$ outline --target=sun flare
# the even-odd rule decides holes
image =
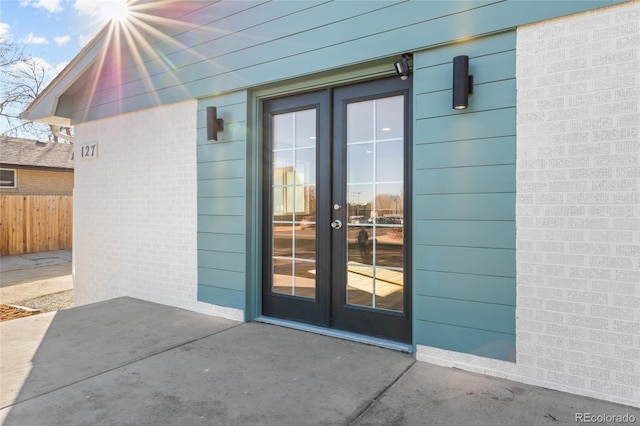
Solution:
[[[127,19],[129,15],[128,0],[109,0],[101,2],[100,7],[100,15],[107,21],[119,22],[123,21]]]

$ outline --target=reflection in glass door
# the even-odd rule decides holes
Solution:
[[[272,124],[272,167],[273,173],[271,194],[273,243],[272,268],[273,273],[272,292],[294,296],[312,298],[316,298],[316,124],[316,109],[309,109],[273,115]]]
[[[411,147],[409,129],[410,80],[391,78],[340,87],[333,90],[332,171],[332,202],[347,207],[332,213],[332,220],[340,220],[346,225],[331,232],[331,256],[332,262],[331,285],[331,323],[334,328],[404,342],[411,342],[410,265],[408,251],[410,244],[407,229],[408,220],[410,183],[407,178],[407,147]]]
[[[328,252],[328,199],[329,191],[327,181],[330,160],[329,129],[319,123],[327,120],[329,106],[327,91],[317,91],[268,100],[263,103],[263,223],[263,262],[262,315],[309,323],[325,327],[330,326],[329,298],[330,294],[328,272],[330,268],[330,259],[320,254]]]
[[[347,285],[346,300],[348,304],[402,312],[404,296],[404,125],[404,96],[400,95],[350,103],[346,107],[346,148],[347,152],[346,191],[348,208],[347,239]]]
[[[262,315],[296,321],[403,342],[411,342],[410,294],[409,290],[406,220],[408,186],[406,177],[407,117],[410,82],[392,78],[266,100],[263,104],[263,254]]]

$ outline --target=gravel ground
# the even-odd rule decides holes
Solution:
[[[74,306],[73,290],[66,291],[55,293],[27,300],[14,303],[14,305],[22,306],[33,309],[37,309],[46,312],[56,311],[70,308]]]

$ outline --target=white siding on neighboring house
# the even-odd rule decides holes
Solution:
[[[640,13],[640,2],[635,1],[606,8],[520,27],[517,32],[517,203],[516,207],[517,247],[517,318],[516,323],[517,360],[514,364],[418,346],[418,359],[487,373],[528,383],[640,407]]]
[[[81,124],[76,126],[76,181],[74,195],[74,280],[76,303],[85,304],[122,296],[128,296],[239,320],[244,317],[241,311],[197,302],[197,230],[196,165],[197,101],[193,100]],[[81,159],[80,146],[92,142],[98,142],[98,156],[94,159]]]

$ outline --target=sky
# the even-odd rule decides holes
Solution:
[[[12,41],[25,46],[26,53],[42,59],[53,69],[60,69],[72,59],[110,19],[112,13],[121,6],[123,0],[0,0],[0,40]]]
[[[9,42],[14,42],[25,49],[25,54],[37,58],[42,64],[47,72],[47,83],[51,80],[63,69],[115,14],[121,11],[125,0],[0,0],[0,41]]]

